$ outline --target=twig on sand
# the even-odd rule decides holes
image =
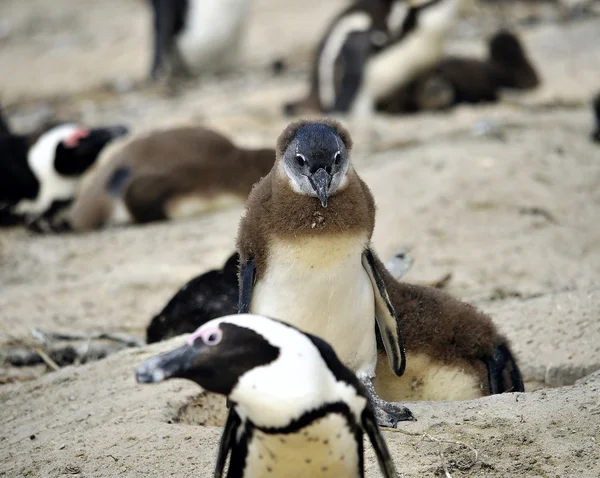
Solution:
[[[442,463],[445,478],[453,478],[450,473],[442,444],[444,443],[456,445],[466,448],[472,451],[474,456],[471,462],[467,464],[464,464],[459,468],[464,469],[472,468],[478,460],[478,451],[472,446],[461,441],[444,439],[435,437],[425,432],[420,433],[403,430],[399,428],[395,428],[388,431],[397,432],[408,436],[419,437],[424,440],[439,444],[439,453]]]
[[[89,334],[81,332],[59,333],[57,332],[43,331],[39,329],[33,329],[32,333],[35,337],[44,342],[55,340],[55,341],[100,340],[108,340],[124,344],[130,347],[139,347],[144,345],[144,341],[124,334],[119,334],[103,332]]]
[[[15,336],[9,333],[5,328],[5,327],[0,325],[1,332],[5,335],[11,340],[36,353],[49,367],[55,371],[60,369],[60,366],[39,347]]]

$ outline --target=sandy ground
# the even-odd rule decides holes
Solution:
[[[357,145],[353,161],[377,197],[378,213],[374,244],[383,258],[409,244],[416,261],[406,280],[429,281],[451,271],[450,293],[472,302],[490,314],[514,344],[529,390],[548,387],[558,388],[468,402],[411,405],[420,420],[402,429],[475,446],[479,453],[475,464],[470,451],[457,445],[390,432],[386,436],[402,476],[443,476],[440,448],[453,476],[599,477],[600,376],[574,383],[600,368],[600,149],[587,141],[592,121],[588,100],[600,86],[600,18],[562,23],[553,9],[539,7],[543,21],[518,28],[531,55],[541,71],[545,86],[530,95],[507,96],[500,105],[459,108],[449,113],[396,118],[376,117],[369,134],[349,124]],[[165,96],[161,89],[140,87],[148,62],[148,14],[142,1],[6,0],[0,3],[0,96],[17,128],[24,130],[50,114],[95,123],[124,122],[139,130],[182,121],[200,121],[232,136],[239,144],[270,145],[287,122],[279,113],[282,102],[305,92],[306,60],[319,32],[343,2],[256,0],[249,29],[245,60],[239,71],[225,78],[206,78],[187,85],[177,96]],[[133,367],[149,354],[172,347],[178,340],[154,347],[125,351],[84,367],[69,367],[28,382],[0,387],[0,476],[60,476],[67,473],[91,476],[210,476],[223,412],[216,397],[202,396],[194,385],[178,382],[143,388],[133,383]],[[149,320],[184,282],[206,269],[220,265],[232,250],[241,207],[178,224],[157,224],[68,237],[33,237],[19,229],[0,231],[0,326],[14,337],[30,340],[32,330],[126,333],[141,338]],[[463,22],[448,47],[448,51],[482,53],[482,38],[502,23],[492,11]],[[18,370],[0,365],[0,379],[32,378],[46,371],[43,366]],[[275,79],[266,68],[270,61],[283,55],[289,63],[289,73]],[[0,335],[2,354],[14,348],[14,343]],[[368,476],[378,476],[376,465],[369,454]]]

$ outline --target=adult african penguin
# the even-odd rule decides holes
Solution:
[[[372,194],[353,168],[349,156],[352,144],[350,134],[339,124],[331,120],[318,122],[300,121],[289,124],[277,141],[277,158],[272,171],[254,187],[246,203],[246,212],[238,228],[237,247],[240,257],[240,297],[238,311],[285,318],[290,323],[329,342],[345,365],[354,371],[370,392],[381,424],[394,426],[397,420],[412,418],[409,410],[389,402],[402,400],[409,395],[413,381],[405,378],[407,372],[420,384],[419,391],[433,400],[454,397],[472,398],[492,393],[523,390],[522,380],[505,338],[498,333],[490,319],[472,307],[432,288],[409,285],[394,280],[372,250],[371,239],[375,223],[375,206]],[[436,372],[444,379],[444,386],[437,387]],[[386,392],[386,402],[377,396],[376,389]]]
[[[463,0],[409,0],[407,8],[404,2],[387,0],[366,1],[362,0],[350,6],[334,19],[320,43],[312,68],[310,92],[304,100],[286,104],[283,111],[287,114],[300,114],[309,111],[350,113],[360,116],[368,115],[374,111],[377,101],[381,100],[431,66],[441,57],[444,41],[454,23]]]
[[[0,225],[8,225],[26,223],[33,229],[44,223],[46,217],[53,216],[65,208],[72,200],[79,183],[83,176],[96,161],[104,148],[115,139],[126,134],[128,129],[122,125],[94,128],[87,128],[74,123],[54,123],[29,134],[16,134],[11,132],[6,120],[2,119],[2,127],[0,133]]]
[[[228,478],[279,477],[364,477],[363,432],[367,434],[372,444],[384,477],[389,478],[397,476],[385,442],[378,427],[368,395],[354,374],[342,364],[329,344],[319,338],[284,323],[263,316],[241,314],[212,320],[193,333],[184,345],[172,351],[148,359],[136,369],[136,380],[141,383],[151,383],[173,378],[185,378],[195,382],[208,391],[226,395],[232,404],[220,443],[214,476],[222,478],[227,459],[230,454]]]
[[[389,113],[406,113],[427,110],[439,110],[461,103],[496,102],[502,89],[527,90],[537,87],[540,82],[538,75],[516,35],[503,29],[490,39],[488,47],[488,58],[482,60],[471,58],[450,56],[442,59],[434,66],[394,92],[388,97],[378,102],[377,109]]]
[[[240,49],[252,0],[150,0],[153,13],[153,56],[150,75],[155,80],[170,73],[184,75],[225,71],[233,66],[238,59]]]
[[[275,154],[273,148],[255,149],[239,148],[223,135],[203,127],[190,125],[170,128],[132,136],[112,145],[106,151],[94,169],[87,174],[65,218],[56,228],[60,231],[84,232],[112,225],[119,225],[189,217],[237,204],[242,204],[254,183],[269,172],[274,162]]]
[[[595,142],[600,143],[600,92],[593,98],[592,105],[594,117],[594,129],[591,135],[592,140]]]

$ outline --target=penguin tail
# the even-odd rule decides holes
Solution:
[[[503,341],[495,345],[493,357],[487,357],[485,360],[487,366],[489,383],[490,394],[498,394],[508,392],[524,392],[524,384],[520,370],[512,353],[507,342]]]

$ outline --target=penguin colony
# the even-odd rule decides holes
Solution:
[[[397,476],[379,426],[396,427],[399,421],[415,419],[402,402],[412,400],[465,400],[498,393],[524,391],[522,377],[508,342],[488,316],[434,288],[400,282],[382,265],[371,243],[375,222],[375,200],[352,166],[352,137],[336,120],[294,121],[281,134],[274,149],[244,149],[218,133],[199,126],[187,126],[127,137],[128,127],[116,125],[91,128],[72,123],[52,124],[26,135],[14,134],[0,114],[0,225],[24,223],[34,232],[90,231],[104,226],[182,218],[247,200],[237,237],[237,251],[222,267],[196,278],[178,292],[148,326],[148,343],[198,328],[182,347],[147,360],[136,369],[136,380],[142,384],[176,378],[190,379],[205,389],[228,397],[231,405],[217,457],[215,476],[223,476],[229,458],[228,477],[288,476],[364,477],[363,433],[369,437],[384,477]],[[307,98],[283,106],[286,114],[313,112],[367,116],[376,110],[393,114],[443,108],[462,102],[497,101],[499,88],[529,89],[538,86],[540,80],[517,37],[503,30],[490,40],[488,59],[442,58],[443,45],[462,7],[462,0],[358,0],[339,14],[328,27],[316,50]],[[247,0],[151,0],[154,37],[150,79],[226,71],[236,66],[251,2]],[[591,138],[600,142],[600,94],[593,102],[596,125]]]

